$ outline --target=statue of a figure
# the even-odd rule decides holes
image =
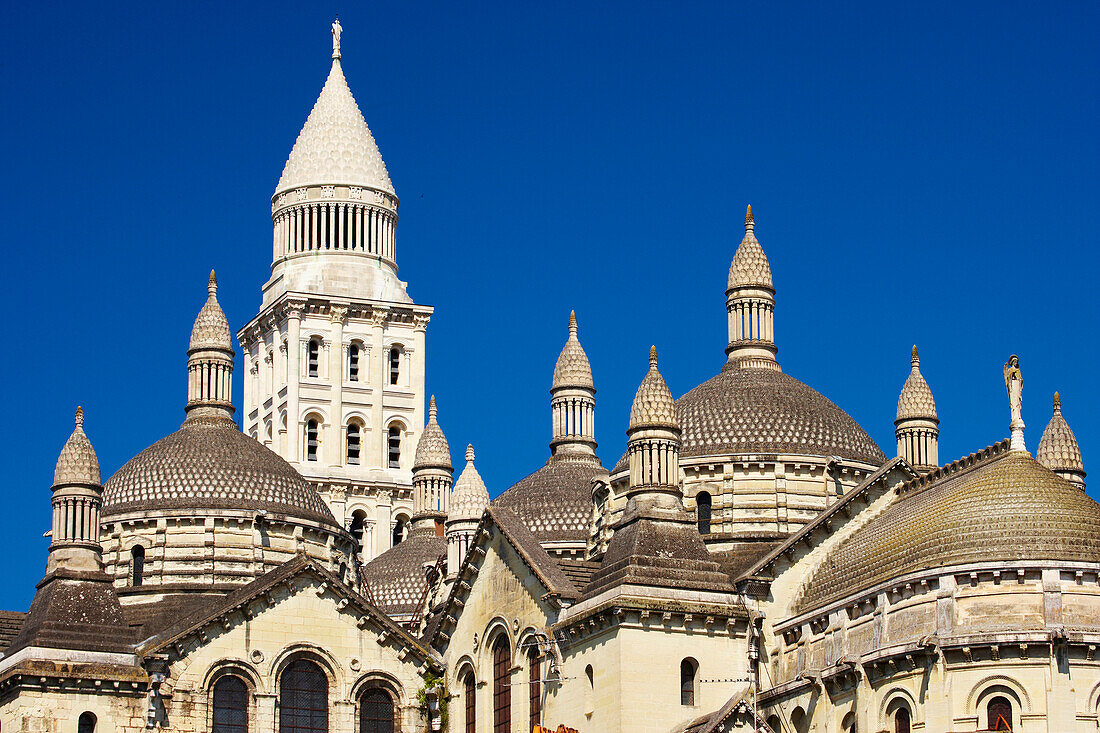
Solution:
[[[1013,354],[1003,368],[1004,378],[1009,398],[1013,426],[1022,419],[1022,375],[1019,365],[1019,358]]]
[[[331,26],[333,49],[333,58],[340,58],[340,37],[342,32],[342,28],[337,17],[334,21]]]
[[[1011,433],[1011,439],[1010,450],[1019,451],[1026,451],[1024,440],[1024,422],[1022,418],[1022,390],[1023,380],[1017,355],[1012,355],[1008,362],[1004,364],[1003,370],[1005,383],[1009,398],[1011,415],[1010,429]]]

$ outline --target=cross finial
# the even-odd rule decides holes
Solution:
[[[752,211],[751,204],[747,206],[747,210],[745,220],[745,225],[746,231],[750,232],[754,230],[754,220]]]
[[[475,458],[475,453],[472,444],[468,444],[466,451],[465,456],[467,463],[472,464]]]
[[[84,418],[82,406],[77,406],[75,414],[75,425],[77,428],[81,428],[83,424]]]
[[[341,57],[340,40],[342,29],[337,15],[331,26],[331,30],[333,50],[332,57],[334,59],[340,59]]]
[[[208,281],[208,294],[212,297],[216,295],[217,287],[217,282],[215,272],[212,268]]]
[[[650,364],[651,369],[655,369],[657,365],[658,361],[657,352],[655,345],[651,345],[650,354],[649,358]]]
[[[569,323],[569,332],[571,338],[575,338],[577,334],[577,321],[575,313],[575,310],[571,310],[570,314]]]

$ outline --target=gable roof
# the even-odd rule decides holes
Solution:
[[[919,474],[901,457],[894,457],[866,477],[861,483],[819,514],[814,520],[804,526],[742,573],[739,579],[743,581],[759,574],[770,567],[779,557],[789,552],[802,541],[812,543],[813,533],[819,528],[827,524],[838,512],[851,513],[853,503],[862,499],[868,499],[867,495],[873,487],[895,470],[907,472],[912,480],[919,478]]]
[[[223,601],[211,607],[206,607],[138,645],[139,653],[148,656],[176,645],[193,635],[201,635],[202,630],[210,624],[224,620],[235,611],[248,613],[247,609],[252,602],[280,586],[291,587],[290,582],[295,578],[311,574],[320,580],[324,586],[366,617],[402,642],[404,646],[428,664],[438,668],[439,663],[423,645],[364,597],[347,586],[334,574],[306,555],[299,555],[252,582],[226,595]]]
[[[489,506],[483,514],[470,546],[457,572],[457,576],[440,611],[430,620],[423,638],[424,643],[433,649],[441,637],[449,637],[446,631],[449,622],[456,624],[466,600],[472,590],[471,580],[477,575],[480,567],[474,565],[475,559],[485,555],[485,547],[491,539],[491,528],[495,527],[547,590],[546,598],[554,602],[575,600],[580,594],[569,578],[546,552],[535,537],[511,511],[498,506]]]

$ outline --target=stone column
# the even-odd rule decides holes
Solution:
[[[387,358],[384,347],[384,331],[387,311],[380,309],[374,309],[370,316],[371,338],[370,356],[378,363],[372,363],[369,370],[370,384],[372,390],[371,421],[368,445],[369,457],[365,461],[361,456],[361,465],[372,468],[385,467],[383,456],[385,441],[385,427],[383,423],[383,397],[389,371],[380,360]]]
[[[286,459],[292,463],[299,462],[299,448],[301,428],[299,418],[299,394],[300,372],[299,359],[301,352],[300,333],[301,317],[305,306],[305,302],[289,302],[287,306],[288,323],[287,410],[287,446]]]
[[[374,550],[372,558],[387,550],[390,546],[390,529],[392,509],[392,500],[389,490],[380,490],[377,497],[374,538]]]
[[[344,423],[342,393],[346,347],[343,343],[343,330],[348,308],[340,306],[333,306],[330,311],[331,337],[332,347],[329,351],[329,362],[328,366],[329,380],[332,387],[330,411],[334,428],[330,441],[328,456],[330,465],[343,465]]]

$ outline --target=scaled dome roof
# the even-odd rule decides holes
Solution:
[[[464,520],[478,521],[490,503],[487,487],[474,465],[475,454],[472,445],[468,445],[466,452],[466,466],[454,484],[448,507],[447,521]]]
[[[515,484],[495,499],[491,504],[510,510],[540,542],[586,542],[593,510],[592,493],[592,478],[608,474],[594,455],[568,453],[552,456],[544,466]]]
[[[640,427],[661,426],[675,429],[677,425],[677,412],[675,402],[665,381],[657,368],[657,354],[655,346],[650,346],[650,367],[639,386],[632,403],[629,424],[629,429]]]
[[[569,336],[556,362],[551,390],[568,387],[580,387],[595,390],[594,381],[589,360],[577,337],[577,323],[575,312],[571,310],[569,324]]]
[[[728,289],[740,287],[756,287],[773,288],[772,274],[768,260],[754,233],[754,221],[751,206],[748,206],[745,223],[745,234],[731,262],[728,278]]]
[[[307,185],[332,185],[336,184],[374,188],[394,194],[394,189],[376,142],[348,86],[338,58],[334,60],[325,84],[290,153],[275,192],[276,196],[285,191]]]
[[[1074,471],[1083,473],[1083,461],[1078,442],[1072,430],[1062,415],[1060,395],[1056,392],[1053,399],[1053,414],[1041,437],[1035,458],[1043,465],[1055,471]]]
[[[232,420],[221,417],[189,417],[177,431],[156,442],[126,463],[104,484],[103,515],[108,516],[134,511],[152,511],[202,509],[260,510],[321,523],[339,530],[339,525],[320,496],[289,463],[254,439],[242,434]]]
[[[62,448],[55,466],[54,481],[55,486],[66,484],[79,484],[98,485],[100,481],[100,469],[95,451],[83,428],[83,409],[78,407],[75,414],[75,429]]]
[[[1027,560],[1100,563],[1100,504],[1022,452],[1008,452],[1007,441],[987,450],[992,457],[974,456],[942,469],[948,473],[924,486],[916,485],[831,551],[807,582],[797,613],[820,607],[905,574],[975,562],[994,563]]]
[[[916,345],[912,348],[911,365],[911,371],[906,380],[900,393],[896,413],[896,421],[908,419],[925,419],[938,420],[934,398],[930,389],[919,368],[919,357]]]
[[[875,465],[883,464],[887,458],[866,432],[844,411],[811,387],[777,370],[757,368],[744,368],[727,362],[718,375],[691,390],[676,402],[676,410],[682,432],[681,457],[729,454],[794,454],[838,457]]]
[[[424,570],[424,563],[436,564],[448,550],[445,538],[436,536],[432,528],[424,530],[414,529],[406,539],[371,560],[363,567],[362,578],[368,589],[372,601],[387,615],[409,615],[417,612],[428,588]]]
[[[435,396],[431,395],[429,406],[429,419],[418,441],[413,462],[413,469],[439,468],[451,472],[453,468],[451,461],[449,444],[437,420],[437,410]]]
[[[233,352],[233,343],[228,321],[216,298],[217,284],[215,273],[212,269],[208,282],[208,298],[198,313],[194,322],[190,338],[189,350],[205,348],[218,349]]]

